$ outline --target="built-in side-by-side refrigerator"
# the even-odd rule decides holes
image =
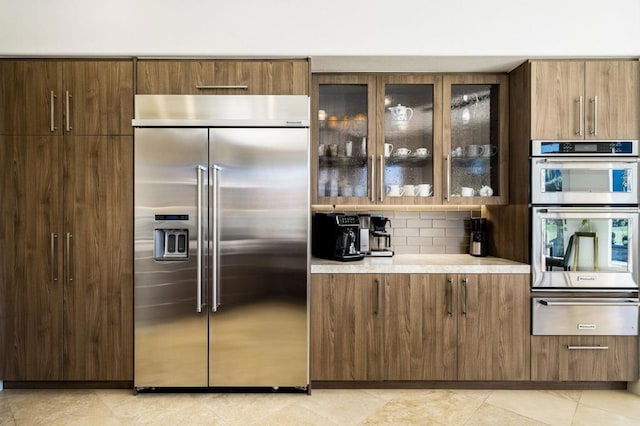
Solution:
[[[308,351],[309,177],[309,100],[307,96],[239,96],[137,95],[135,120],[135,253],[134,268],[135,340],[134,385],[137,390],[171,387],[263,387],[308,389]]]

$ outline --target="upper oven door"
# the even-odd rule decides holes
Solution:
[[[541,158],[535,156],[532,160],[531,174],[531,191],[532,205],[553,205],[562,204],[566,205],[589,204],[625,205],[638,203],[638,165],[637,158],[625,158],[605,157],[601,158],[587,157],[549,157]]]
[[[576,290],[589,288],[608,289],[638,289],[637,278],[638,260],[637,245],[639,208],[556,207],[533,207],[532,212],[532,289],[550,289]]]

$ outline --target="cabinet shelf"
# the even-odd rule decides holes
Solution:
[[[364,167],[367,162],[367,158],[363,156],[353,156],[349,157],[345,156],[319,156],[319,164],[322,166],[345,167]]]
[[[423,166],[432,161],[432,156],[416,156],[412,155],[406,156],[396,156],[392,155],[385,158],[385,163],[388,165],[395,165],[418,166]]]

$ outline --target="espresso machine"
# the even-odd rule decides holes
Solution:
[[[391,247],[391,236],[386,228],[387,223],[391,224],[390,221],[387,217],[381,216],[370,216],[370,222],[371,226],[370,231],[370,237],[369,242],[371,251],[370,256],[375,257],[391,257],[394,253]]]
[[[487,239],[486,241],[487,233],[487,223],[486,218],[471,218],[470,250],[470,254],[473,256],[483,257],[487,255]]]
[[[360,226],[360,218],[356,215],[348,215],[341,213],[314,213],[312,221],[312,254],[317,257],[331,260],[348,261],[360,260],[364,258],[364,254],[360,253],[357,240]]]

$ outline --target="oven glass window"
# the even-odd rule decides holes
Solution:
[[[630,193],[632,189],[630,183],[632,172],[630,168],[608,169],[599,170],[595,169],[576,169],[546,168],[542,170],[543,176],[543,192],[576,192],[599,193]]]
[[[544,262],[547,271],[561,270],[570,271],[628,272],[629,268],[629,252],[628,248],[629,234],[629,219],[591,218],[580,218],[578,219],[542,219]]]

